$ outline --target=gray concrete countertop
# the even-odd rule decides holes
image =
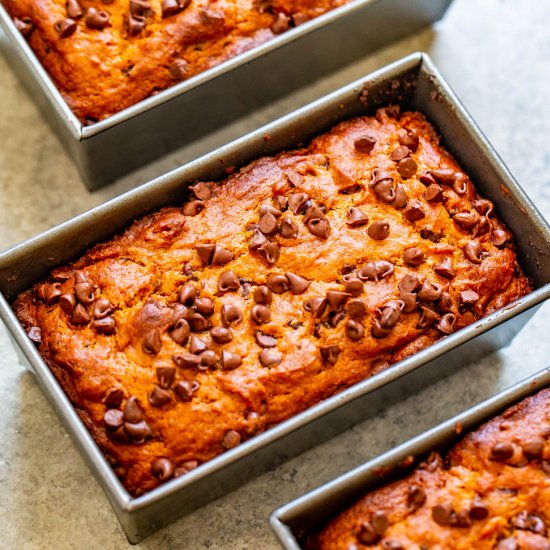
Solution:
[[[427,51],[524,188],[545,216],[550,217],[550,118],[548,114],[550,74],[549,3],[536,0],[456,0],[444,20],[433,28],[385,49],[186,148],[96,193],[87,193],[69,159],[5,63],[0,57],[0,249],[6,248],[265,123],[392,60],[417,50]],[[292,460],[158,532],[138,546],[145,549],[198,548],[233,550],[279,548],[266,522],[271,510],[474,404],[547,365],[550,354],[550,306],[543,306],[510,346],[466,368],[319,447]],[[0,327],[0,547],[8,549],[122,549],[130,547],[105,497],[41,393],[32,375],[20,366],[4,327]]]

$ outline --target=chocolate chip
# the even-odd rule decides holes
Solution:
[[[235,353],[230,352],[224,349],[222,352],[222,368],[225,370],[232,370],[240,366],[242,362],[241,356]]]
[[[214,304],[213,300],[207,297],[202,297],[195,300],[194,308],[196,312],[204,316],[208,317],[212,315],[214,310]]]
[[[452,219],[457,225],[463,229],[468,230],[473,229],[476,224],[478,220],[478,216],[473,212],[461,212],[454,215]]]
[[[184,306],[188,307],[192,307],[198,295],[198,290],[195,286],[190,283],[186,283],[181,289],[179,295],[179,300]]]
[[[408,157],[399,161],[398,167],[398,171],[403,178],[407,179],[412,177],[417,173],[418,166],[414,159]]]
[[[375,183],[372,188],[377,197],[384,202],[389,204],[394,202],[396,197],[396,192],[393,186],[393,179],[385,179]]]
[[[307,311],[312,313],[314,317],[319,318],[323,315],[327,305],[327,299],[320,297],[311,297],[304,302],[304,309]]]
[[[102,30],[110,24],[110,16],[106,11],[102,10],[98,10],[90,6],[87,11],[85,21],[86,24],[89,28],[97,30]]]
[[[422,287],[418,294],[419,300],[424,301],[434,301],[440,298],[443,290],[441,285],[437,283],[431,283],[427,278],[424,282]]]
[[[258,250],[268,242],[267,238],[265,236],[259,229],[255,229],[251,240],[249,243],[249,249],[253,251]]]
[[[364,135],[354,140],[354,147],[358,152],[365,153],[370,153],[373,149],[376,143],[376,139],[369,135]]]
[[[449,525],[451,516],[452,510],[448,505],[444,504],[437,504],[432,509],[432,518],[437,524],[441,526],[445,526]]]
[[[422,207],[422,203],[415,199],[409,202],[403,213],[403,214],[407,220],[412,222],[420,220],[426,217]]]
[[[373,525],[368,521],[363,522],[357,535],[357,538],[360,543],[366,545],[373,545],[377,544],[380,540],[380,535],[375,532]]]
[[[289,279],[284,275],[278,274],[270,275],[266,283],[267,287],[275,294],[281,294],[289,290],[290,286]]]
[[[407,205],[408,197],[406,193],[405,188],[402,184],[398,184],[395,189],[395,196],[394,200],[391,204],[396,208],[403,208]]]
[[[159,407],[163,406],[171,401],[171,394],[168,390],[163,388],[158,385],[155,385],[153,392],[149,395],[148,400],[151,406],[155,407]]]
[[[281,34],[288,30],[290,26],[290,18],[282,12],[278,12],[274,21],[270,26],[271,31],[275,34]]]
[[[327,291],[326,295],[326,299],[328,304],[332,311],[338,312],[343,310],[343,308],[346,302],[351,296],[351,295],[345,292],[338,291],[334,291],[330,290],[332,291]]]
[[[418,328],[424,329],[433,326],[437,322],[438,322],[440,318],[438,314],[430,309],[425,307],[421,307],[421,317],[418,324]]]
[[[510,443],[504,442],[497,442],[492,448],[490,452],[490,459],[497,462],[505,462],[513,457],[514,451],[513,447]]]
[[[362,300],[351,300],[346,304],[345,309],[348,316],[353,319],[362,319],[367,313],[367,308],[365,304]]]
[[[212,244],[199,244],[195,246],[195,248],[201,261],[205,265],[210,265],[212,262],[212,258],[214,254],[215,248],[216,250],[216,245]]]
[[[57,21],[54,25],[54,28],[61,38],[66,38],[70,36],[75,32],[77,28],[77,24],[73,19],[69,18],[65,18]]]
[[[112,307],[109,301],[104,298],[99,298],[95,303],[93,309],[93,315],[95,319],[101,319],[108,316],[112,311]]]
[[[178,477],[187,473],[198,467],[199,463],[199,462],[195,460],[190,460],[192,461],[187,461],[185,462],[177,468],[176,469],[174,473],[174,477]]]
[[[124,430],[133,443],[137,444],[141,444],[145,442],[145,440],[152,436],[152,432],[150,426],[144,421],[135,424],[126,422],[124,425]]]
[[[252,307],[251,312],[251,318],[253,322],[259,325],[271,322],[271,314],[269,309],[264,305],[259,305],[257,304]]]
[[[530,460],[534,460],[542,458],[543,453],[544,449],[544,440],[541,438],[534,438],[527,441],[521,445],[524,455]]]
[[[348,338],[355,341],[360,340],[363,338],[365,331],[363,325],[357,321],[350,318],[346,323],[345,328],[345,333]]]
[[[483,250],[481,244],[477,241],[472,240],[467,242],[463,249],[464,254],[469,261],[475,264],[479,264],[483,261],[481,260],[489,254]]]
[[[380,308],[380,317],[379,322],[380,326],[384,329],[388,329],[393,328],[398,321],[400,317],[401,311],[403,310],[404,304],[401,300],[392,300]]]
[[[237,446],[241,443],[241,435],[235,430],[230,430],[225,433],[222,441],[222,445],[225,449],[229,449],[233,448]]]
[[[454,174],[452,186],[453,191],[459,195],[465,195],[468,189],[467,181],[468,183],[468,178],[464,173],[458,172]]]
[[[465,290],[460,293],[460,303],[465,306],[469,306],[473,305],[478,301],[480,297],[475,291],[471,290]]]
[[[130,396],[127,401],[124,411],[123,418],[126,423],[135,424],[140,423],[143,419],[143,414],[139,405],[139,402],[135,396]]]
[[[207,349],[199,354],[200,362],[201,367],[209,368],[213,368],[217,365],[219,358],[217,354],[212,350]]]
[[[437,184],[432,184],[424,191],[423,196],[428,202],[441,202],[443,199],[443,189]]]
[[[212,199],[212,191],[211,187],[205,181],[200,181],[194,185],[189,186],[189,189],[198,200],[205,201]]]
[[[399,133],[399,140],[400,144],[407,147],[411,152],[415,152],[417,150],[419,143],[419,138],[417,133],[415,129],[411,130],[401,130]]]
[[[475,209],[482,215],[489,217],[492,213],[494,209],[494,204],[490,200],[486,199],[476,199],[473,203]]]
[[[221,321],[224,326],[230,326],[238,324],[243,320],[243,315],[241,310],[236,306],[227,304],[223,304],[221,312]]]
[[[344,291],[354,297],[361,295],[364,291],[364,285],[360,280],[356,279],[352,279],[345,282],[344,287]]]
[[[391,156],[390,154],[390,159],[395,162],[398,162],[404,159],[409,156],[411,152],[409,148],[405,146],[401,145],[392,151]]]
[[[412,247],[404,250],[403,254],[403,258],[406,264],[414,267],[418,266],[424,262],[424,252],[420,249],[416,247]]]
[[[394,273],[394,267],[392,263],[384,260],[378,260],[380,261],[369,262],[358,268],[357,273],[358,278],[363,281],[371,280],[378,281],[390,276]]]
[[[271,348],[275,347],[277,342],[276,338],[270,335],[259,332],[261,331],[256,331],[255,337],[258,345],[263,348]]]
[[[115,408],[111,408],[105,412],[103,419],[106,427],[109,431],[114,431],[121,427],[124,423],[122,411]]]
[[[352,227],[359,227],[368,224],[369,219],[367,215],[362,211],[358,208],[354,207],[350,207],[348,210],[346,223]]]
[[[275,242],[267,242],[258,248],[258,251],[263,258],[271,265],[275,264],[279,257],[280,250],[278,244]]]
[[[143,337],[142,342],[142,348],[145,353],[152,355],[156,355],[160,352],[162,347],[162,343],[159,331],[156,329],[152,329],[146,333]]]
[[[429,229],[425,228],[424,228],[420,230],[420,236],[424,239],[426,239],[431,241],[435,243],[439,242],[443,236],[443,232],[435,232]]]
[[[183,319],[188,320],[192,314],[192,310],[184,305],[179,303],[177,303],[172,306],[172,311],[171,326],[175,326],[178,320]]]
[[[298,227],[293,220],[289,217],[283,217],[280,222],[279,231],[280,235],[284,238],[296,238],[298,234]]]
[[[88,282],[79,282],[74,285],[74,290],[76,297],[78,301],[85,305],[91,304],[94,300],[94,293],[92,285]]]
[[[174,327],[170,332],[171,338],[178,344],[182,346],[186,344],[188,340],[190,333],[190,327],[189,323],[185,319],[181,318],[176,323]]]
[[[220,277],[218,283],[218,292],[225,293],[231,291],[237,291],[240,287],[240,282],[237,276],[232,270],[228,270],[223,273]]]
[[[329,221],[324,217],[322,218],[312,218],[307,221],[307,228],[313,235],[323,239],[327,239],[330,235],[331,230]]]
[[[195,368],[199,366],[200,362],[200,358],[192,352],[193,353],[177,353],[172,356],[172,360],[178,367],[185,368]]]
[[[416,485],[410,485],[408,489],[407,498],[407,503],[410,508],[415,511],[422,507],[426,501],[426,494],[423,488]]]
[[[216,244],[211,261],[212,265],[224,265],[228,263],[234,259],[234,253]]]
[[[293,170],[286,170],[285,175],[290,184],[295,187],[299,187],[303,182],[304,180],[303,176],[299,173]]]
[[[370,224],[367,230],[368,235],[373,239],[378,240],[382,240],[386,239],[389,235],[390,231],[390,226],[389,222],[385,221],[377,221]]]
[[[210,333],[213,341],[219,344],[224,344],[229,343],[234,338],[230,329],[225,327],[216,327],[211,329]]]
[[[404,293],[411,293],[415,291],[419,286],[420,282],[417,276],[412,274],[405,274],[400,281],[398,285],[399,290]]]
[[[417,308],[417,296],[413,293],[402,292],[400,295],[400,300],[404,303],[402,312],[406,313],[410,313],[414,312]]]
[[[266,212],[260,219],[259,224],[259,228],[262,233],[266,235],[274,235],[277,231],[277,219],[271,212]]]
[[[173,78],[177,80],[182,80],[186,78],[188,74],[189,68],[189,64],[186,60],[182,59],[176,59],[166,67],[168,71]]]
[[[507,538],[500,540],[497,545],[496,550],[520,550],[520,547],[517,542],[513,537],[507,537]]]
[[[198,312],[194,312],[190,317],[188,323],[191,331],[196,332],[201,332],[210,329],[211,325],[210,321]]]
[[[91,326],[100,334],[110,335],[114,332],[116,328],[116,324],[114,318],[109,316],[103,318],[94,320]]]
[[[264,349],[260,352],[259,357],[260,363],[265,367],[272,367],[278,364],[282,361],[282,357],[279,351],[272,349]]]
[[[320,353],[323,360],[324,361],[332,365],[336,363],[341,351],[340,347],[337,345],[326,345],[320,347]]]
[[[194,393],[199,389],[199,383],[195,381],[181,380],[183,381],[178,382],[174,388],[174,391],[177,397],[182,401],[187,402],[191,400]]]
[[[454,329],[454,325],[456,321],[456,316],[452,313],[445,313],[441,318],[436,327],[439,331],[445,334],[452,334]]]
[[[437,181],[442,184],[449,185],[453,184],[454,180],[455,172],[450,169],[438,169],[436,170],[431,170],[430,173],[433,177]]]
[[[469,517],[473,520],[479,521],[483,520],[487,518],[489,514],[489,510],[487,506],[477,497],[476,497],[472,503],[470,507],[469,513]]]
[[[204,201],[198,200],[191,200],[184,204],[182,210],[183,214],[187,216],[195,216],[203,210],[205,205]],[[129,17],[129,31],[131,36],[135,36],[132,33],[138,34],[144,27],[145,25],[144,21],[136,21],[135,18]]]
[[[17,29],[23,36],[23,37],[28,38],[31,34],[34,29],[34,24],[30,18],[26,17],[20,18],[14,17],[13,20],[15,25]]]
[[[161,481],[165,481],[169,479],[173,476],[174,470],[174,466],[170,460],[166,458],[158,458],[152,465],[151,471],[154,476]]]
[[[262,204],[260,207],[260,217],[264,215],[265,214],[270,214],[276,218],[280,218],[283,214],[278,208],[276,208],[270,204],[266,203],[267,204]]]
[[[176,369],[172,366],[160,366],[156,368],[156,372],[157,378],[159,382],[160,387],[166,389],[170,388],[173,382],[175,377]]]
[[[443,261],[438,264],[434,265],[434,272],[438,275],[446,279],[451,280],[455,278],[455,273],[453,268],[451,258],[447,256]]]
[[[152,16],[154,13],[150,5],[149,1],[145,0],[130,0],[129,6],[130,8],[130,13],[135,16],[139,16],[148,17]]]
[[[307,194],[298,192],[300,193],[294,193],[288,196],[288,205],[291,211],[295,214],[299,213],[305,209],[305,205],[309,198]]]
[[[304,278],[295,274],[286,272],[285,275],[288,281],[290,290],[293,295],[299,295],[304,293],[308,288],[311,282]]]
[[[328,315],[328,320],[327,320],[330,327],[335,328],[346,316],[345,312],[343,311],[337,312],[331,311]]]
[[[184,7],[180,1],[176,0],[162,0],[161,7],[162,14],[162,18],[166,18],[175,15],[181,11]],[[189,4],[189,0],[186,0],[185,5]]]
[[[497,229],[491,232],[491,239],[493,243],[496,247],[500,248],[504,247],[507,242],[509,238],[509,236],[507,232],[501,229]]]
[[[258,304],[267,305],[271,304],[272,300],[272,293],[270,289],[265,285],[260,285],[255,288],[253,294],[254,301]]]
[[[124,397],[124,392],[121,388],[117,388],[113,387],[113,388],[108,389],[103,400],[104,404],[109,408],[115,409],[119,408],[121,404]]]
[[[90,316],[86,310],[81,304],[77,304],[72,314],[71,318],[71,322],[76,325],[83,325],[87,324],[90,320]]]

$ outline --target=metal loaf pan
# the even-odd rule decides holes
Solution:
[[[136,542],[161,525],[237,487],[276,464],[310,448],[478,357],[508,343],[550,293],[550,228],[517,184],[426,56],[418,52],[388,66],[239,140],[88,212],[0,255],[0,316],[6,324],[24,359],[34,372],[47,397],[81,450],[106,493],[130,541]],[[74,260],[93,244],[110,238],[140,216],[169,204],[181,204],[186,196],[189,183],[197,180],[222,179],[228,168],[241,166],[258,157],[297,146],[351,116],[374,112],[377,107],[395,103],[424,112],[440,131],[447,146],[470,175],[481,193],[495,202],[497,211],[516,235],[520,262],[536,288],[531,294],[459,331],[385,371],[347,389],[197,468],[188,474],[137,498],[131,498],[119,482],[48,368],[18,322],[9,304],[19,293],[48,275],[52,268]]]
[[[441,424],[409,441],[295,500],[275,510],[270,518],[270,524],[284,550],[301,550],[305,545],[309,536],[316,534],[329,521],[370,491],[404,476],[432,451],[445,451],[464,436],[465,432],[473,430],[521,400],[550,385],[550,368],[545,369],[461,414]]]
[[[72,112],[25,40],[16,29],[9,15],[0,2],[0,27],[6,32],[0,43],[8,60],[75,162],[87,187],[94,190],[169,152],[174,149],[224,125],[295,89],[310,84],[315,80],[382,46],[419,29],[442,17],[452,0],[356,0],[321,16],[268,42],[141,102],[91,126],[83,126]]]

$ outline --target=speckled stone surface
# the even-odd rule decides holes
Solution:
[[[158,162],[94,194],[88,193],[58,142],[1,58],[0,66],[0,248],[6,248],[246,132],[388,62],[417,50],[427,51],[542,213],[550,217],[550,120],[548,110],[550,67],[549,3],[536,0],[456,0],[444,20],[434,27],[365,59],[344,70]],[[315,449],[296,458],[158,532],[138,546],[147,549],[180,549],[269,550],[279,548],[266,522],[271,510],[474,404],[550,364],[550,304],[541,309],[509,347],[461,370],[456,374]],[[41,393],[32,375],[20,367],[4,326],[0,326],[0,549],[121,549],[130,547],[105,497]]]

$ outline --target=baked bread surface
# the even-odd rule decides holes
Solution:
[[[94,247],[72,265],[52,271],[51,277],[15,299],[14,310],[125,486],[134,496],[147,491],[348,387],[384,369],[528,293],[532,288],[518,265],[512,237],[494,213],[491,201],[480,198],[454,159],[441,146],[434,130],[421,114],[386,109],[373,116],[344,121],[303,148],[254,161],[221,182],[197,182],[184,206],[167,207],[139,220],[113,240]]]

